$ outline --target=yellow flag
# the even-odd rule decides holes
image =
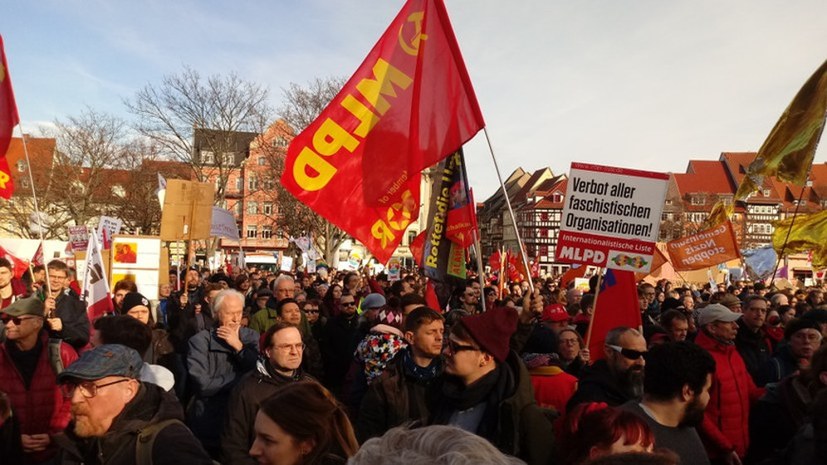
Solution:
[[[822,133],[827,113],[827,61],[825,61],[803,86],[783,113],[760,149],[756,158],[747,169],[747,173],[735,196],[735,200],[742,200],[759,187],[763,176],[775,176],[780,180],[803,186],[814,157],[818,143]]]
[[[808,215],[797,215],[793,224],[792,217],[773,222],[775,230],[773,236],[773,247],[780,256],[783,247],[785,253],[813,251],[813,268],[820,268],[827,267],[827,209],[820,212]],[[792,230],[789,229],[792,223]],[[784,245],[786,239],[786,247]]]
[[[704,222],[701,229],[709,229],[722,224],[730,218],[734,211],[734,206],[732,202],[726,204],[723,200],[719,200],[713,207],[709,215]]]

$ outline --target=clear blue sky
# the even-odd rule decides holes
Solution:
[[[549,165],[555,173],[567,172],[571,160],[655,170],[683,172],[689,158],[715,159],[721,151],[756,151],[787,104],[811,73],[827,58],[827,4],[824,0],[780,1],[750,0],[598,1],[526,0],[446,0],[446,4],[487,124],[504,176],[520,165],[529,171]],[[276,108],[287,84],[332,75],[349,77],[401,7],[401,0],[213,1],[38,0],[4,3],[0,21],[21,118],[27,133],[39,124],[79,113],[87,106],[129,118],[121,101],[148,83],[159,83],[163,75],[177,73],[187,64],[206,75],[231,71],[269,87]],[[494,191],[497,182],[484,139],[480,135],[468,145],[469,175],[480,200]],[[824,148],[816,155],[819,162],[827,160]]]

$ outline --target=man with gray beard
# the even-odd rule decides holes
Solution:
[[[55,442],[63,449],[62,464],[139,464],[138,454],[145,453],[150,456],[150,462],[157,465],[168,464],[206,465],[212,462],[198,441],[183,423],[183,411],[176,398],[156,385],[143,383],[138,379],[143,363],[140,355],[134,350],[118,344],[104,344],[87,351],[57,377],[64,394],[71,402],[72,422],[65,432],[55,437]],[[140,435],[151,428],[155,429],[154,441],[141,441],[146,446],[136,447]]]
[[[603,402],[611,406],[618,406],[633,400],[639,400],[643,393],[644,370],[647,347],[644,337],[635,329],[624,327],[617,327],[607,333],[604,349],[605,359],[598,361],[583,371],[577,390],[569,401],[566,410],[570,411],[577,405],[584,402]]]

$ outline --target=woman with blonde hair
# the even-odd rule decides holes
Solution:
[[[263,402],[255,419],[255,439],[249,453],[261,465],[323,465],[344,464],[348,458],[356,453],[358,446],[352,426],[343,407],[326,388],[313,381],[303,381],[285,385],[272,396]]]

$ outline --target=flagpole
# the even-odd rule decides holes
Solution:
[[[590,347],[590,341],[592,333],[593,325],[597,315],[596,313],[599,295],[602,282],[603,272],[603,268],[598,266],[597,273],[598,278],[596,283],[594,300],[592,304],[593,311],[589,323],[586,335],[585,346],[586,348]]]
[[[484,127],[483,130],[500,184],[502,188],[514,230],[524,267],[529,276],[526,277],[529,284],[529,289],[532,295],[534,292],[534,285],[529,271],[529,264],[525,250],[519,232],[516,220],[510,200],[509,196],[503,181],[493,149],[486,127]]]
[[[478,278],[481,286],[481,296],[483,297],[480,301],[483,313],[487,310],[485,302],[484,291],[485,287],[483,263],[481,255],[482,251],[481,246],[481,241],[480,236],[476,227],[473,227],[472,234],[474,238],[474,246],[473,246],[476,258],[478,274]],[[470,191],[470,183],[468,178],[464,156],[461,155],[460,159],[461,175],[467,197],[467,201],[471,204],[471,208],[473,209],[472,226],[477,226],[476,215],[476,205]],[[461,149],[459,154],[462,154]]]
[[[783,259],[787,244],[790,237],[799,208],[803,197],[804,191],[806,188],[806,181],[804,186],[802,186],[800,194],[794,210],[790,225],[786,236],[777,260],[772,274],[770,283],[768,287],[771,289],[774,283],[775,279],[781,260]],[[808,170],[807,178],[809,178],[809,174],[810,170]]]
[[[499,298],[502,299],[504,298],[504,290],[506,287],[506,283],[507,281],[505,276],[506,270],[505,263],[506,265],[505,247],[501,244],[500,251],[500,262],[499,281],[498,285],[499,289]]]
[[[26,139],[26,136],[22,128],[22,124],[19,122],[18,127],[20,128],[22,144],[27,167],[28,176],[32,193],[32,197],[35,211],[37,218],[38,233],[41,244],[39,246],[44,247],[43,222],[42,213],[39,208],[32,172],[32,166],[30,160]],[[49,280],[47,275],[46,284],[48,293],[50,298],[52,293]],[[44,262],[45,260],[45,254],[44,256]]]

